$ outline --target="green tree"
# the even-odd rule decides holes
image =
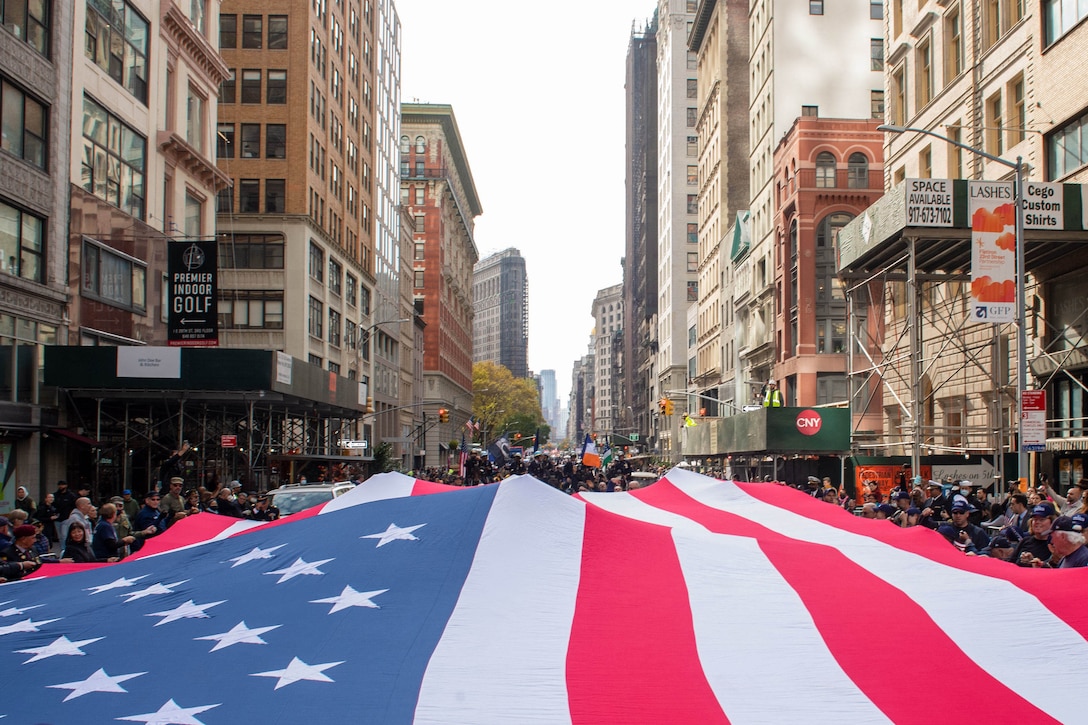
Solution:
[[[473,365],[473,415],[481,424],[484,443],[489,443],[492,438],[504,432],[519,432],[524,436],[533,436],[538,427],[543,428],[544,424],[537,387],[533,379],[516,379],[506,367],[492,362],[481,362]]]

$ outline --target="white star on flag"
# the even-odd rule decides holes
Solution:
[[[188,579],[168,584],[163,584],[159,583],[151,585],[141,590],[136,591],[119,595],[126,598],[126,603],[150,596],[163,594],[174,593],[173,588],[189,581]]]
[[[225,600],[199,605],[195,604],[191,599],[171,610],[167,610],[143,615],[151,617],[158,616],[164,617],[161,621],[155,624],[156,627],[185,618],[210,618],[204,610],[226,602]]]
[[[376,548],[396,540],[417,540],[419,539],[411,533],[427,524],[423,524],[407,527],[398,527],[395,523],[391,523],[385,532],[361,536],[362,539],[380,539]]]
[[[258,644],[268,644],[259,636],[283,625],[278,625],[249,629],[243,620],[227,632],[214,635],[196,637],[195,640],[217,641],[216,645],[209,651],[213,652],[239,643]]]
[[[227,560],[233,562],[231,568],[233,568],[252,561],[273,558],[271,553],[287,545],[285,544],[275,546],[263,549],[259,547],[254,548],[246,554]]]
[[[60,620],[59,618],[55,619],[42,620],[36,622],[29,618],[20,622],[0,628],[0,636],[12,633],[27,632],[36,632],[40,631],[37,627]]]
[[[222,703],[187,708],[183,708],[176,704],[174,700],[170,698],[157,712],[116,718],[120,720],[142,722],[148,725],[205,725],[200,721],[193,716],[219,706]]]
[[[329,603],[334,605],[328,613],[331,614],[352,607],[381,608],[371,601],[372,597],[385,593],[388,589],[377,590],[365,592],[359,592],[353,589],[350,585],[346,585],[340,595],[323,599],[310,600],[311,603]]]
[[[26,664],[59,655],[74,656],[82,656],[86,654],[80,648],[105,638],[101,637],[83,640],[71,641],[65,635],[42,647],[20,650],[15,652],[35,655],[22,664]]]
[[[40,604],[22,608],[14,607],[10,607],[4,610],[0,610],[0,617],[16,616],[24,613],[32,609],[41,607],[45,605]],[[10,600],[0,604],[0,606],[10,604],[15,600]]]
[[[329,669],[343,663],[345,661],[326,663],[315,665],[309,665],[294,656],[286,669],[254,673],[250,676],[274,677],[279,678],[275,687],[276,690],[299,681],[304,680],[319,682],[335,682],[330,678],[323,674],[324,670]]]
[[[120,687],[120,683],[148,673],[144,672],[113,676],[108,675],[104,669],[100,668],[85,680],[46,686],[53,689],[67,689],[72,691],[62,700],[65,702],[83,695],[96,692],[113,693],[128,693],[125,689]]]
[[[265,572],[265,575],[274,575],[278,574],[282,576],[277,582],[277,584],[282,583],[300,575],[324,575],[324,573],[317,568],[324,564],[334,560],[333,558],[318,561],[310,563],[305,561],[300,557],[292,564],[287,568],[269,572]]]
[[[118,588],[126,588],[131,586],[140,580],[150,575],[142,575],[131,579],[123,577],[117,579],[110,583],[84,589],[84,591],[89,591],[92,595]]]

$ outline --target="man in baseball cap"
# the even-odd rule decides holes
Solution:
[[[1076,568],[1088,566],[1088,549],[1085,545],[1085,537],[1084,532],[1088,527],[1088,516],[1082,513],[1078,513],[1071,516],[1061,516],[1055,519],[1051,528],[1050,547],[1053,552],[1052,562],[1058,560],[1057,568]]]
[[[36,535],[35,526],[28,524],[22,524],[13,530],[14,542],[0,552],[0,577],[9,580],[17,580],[41,567],[41,561],[34,547]]]
[[[1051,552],[1048,545],[1048,540],[1052,523],[1056,516],[1053,507],[1048,501],[1037,505],[1032,509],[1028,534],[1018,543],[1013,555],[1012,561],[1020,566],[1029,567],[1038,567],[1043,566],[1051,559]]]

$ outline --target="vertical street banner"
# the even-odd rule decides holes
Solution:
[[[218,347],[217,296],[217,246],[214,240],[202,241],[181,241],[168,243],[168,345],[175,347]]]
[[[1016,241],[1015,230],[1016,212],[1013,182],[996,182],[972,181],[968,183],[969,197],[968,211],[971,219],[972,259],[971,274],[971,311],[973,319],[978,322],[1005,323],[1014,321],[1016,302],[1015,264],[1016,260]]]

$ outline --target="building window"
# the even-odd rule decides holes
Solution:
[[[342,289],[342,267],[340,263],[330,257],[329,261],[328,272],[329,276],[328,278],[329,292],[340,297]]]
[[[242,71],[241,94],[241,103],[246,104],[257,104],[261,103],[261,90],[262,70],[247,69]]]
[[[1082,19],[1088,15],[1088,4],[1073,2],[1069,0],[1045,0],[1043,5],[1044,17],[1044,45],[1049,46],[1065,35]]]
[[[948,156],[948,174],[950,178],[964,178],[963,162],[964,154],[963,149],[958,146],[953,145],[949,147]],[[963,143],[962,135],[962,128],[958,121],[948,127],[948,134],[950,139],[958,143]]]
[[[0,201],[0,263],[4,272],[9,274],[38,282],[44,282],[44,267],[43,263],[45,220]]]
[[[415,140],[415,153],[424,153],[426,150],[426,139],[422,136],[417,136]]]
[[[199,152],[203,154],[205,145],[204,138],[206,100],[191,85],[188,91],[186,125],[186,142]]]
[[[309,249],[309,273],[310,277],[319,283],[324,283],[324,252],[315,244],[311,242]]]
[[[243,15],[242,47],[246,49],[261,49],[263,37],[263,17],[259,15]]]
[[[237,47],[237,15],[233,14],[220,14],[219,31],[219,45],[220,49],[233,49]]]
[[[82,292],[86,296],[107,304],[138,312],[146,312],[146,264],[137,259],[108,248],[88,238],[84,238],[82,246]]]
[[[848,187],[860,189],[868,188],[868,159],[863,153],[857,152],[850,155],[848,162]]]
[[[311,296],[309,300],[308,329],[308,334],[319,339],[323,337],[323,326],[324,322],[323,317],[323,305],[321,301]]]
[[[690,79],[686,79],[686,97],[690,99],[697,99],[697,79],[693,78],[688,78]]]
[[[259,213],[260,191],[260,179],[241,179],[239,182],[239,213]]]
[[[686,126],[689,128],[693,128],[697,125],[698,113],[697,108],[686,108]]]
[[[928,145],[919,153],[919,177],[925,179],[932,178],[932,147]]]
[[[944,22],[945,30],[944,34],[945,40],[945,84],[950,83],[964,71],[964,49],[962,15],[958,4],[945,16]]]
[[[686,254],[687,268],[687,273],[694,273],[698,271],[698,252],[689,252]]]
[[[425,260],[425,244],[421,242],[416,242],[414,245],[414,254],[413,259],[416,261],[421,261]]]
[[[146,105],[148,89],[147,61],[149,49],[149,23],[125,0],[114,0],[110,3],[88,0],[86,4],[85,43],[85,55],[131,94]],[[10,1],[5,7],[11,7]]]
[[[218,267],[226,269],[284,269],[284,236],[280,234],[232,234],[227,233],[219,235],[218,252]]]
[[[824,15],[824,4],[823,0],[809,0],[809,15]]]
[[[268,124],[265,129],[266,139],[266,158],[273,159],[282,159],[286,158],[286,124]]]
[[[870,40],[871,60],[871,71],[882,71],[884,67],[884,44],[882,38],[874,38]]]
[[[339,347],[341,342],[341,316],[339,312],[330,308],[328,318],[329,331],[328,332],[328,340],[331,345]]]
[[[1004,151],[1004,119],[1001,93],[997,92],[988,98],[985,103],[986,149],[991,155],[1000,156]]]
[[[221,291],[218,303],[219,327],[229,329],[261,329],[282,330],[284,322],[284,296],[281,290],[232,290]]]
[[[882,90],[871,90],[871,118],[878,119],[883,119],[885,114],[884,91]]]
[[[247,159],[260,158],[260,140],[261,128],[260,124],[254,124],[242,123],[240,133],[241,139],[240,158]]]
[[[284,15],[270,15],[268,18],[268,49],[287,49],[288,27],[288,16]]]
[[[287,70],[269,70],[266,91],[268,104],[286,104],[287,94]]]
[[[199,198],[186,191],[185,197],[184,220],[184,227],[183,232],[186,237],[200,237],[202,233],[203,201]]]
[[[421,205],[424,204],[425,198],[425,191],[424,186],[420,185],[416,185],[414,188],[415,195],[415,199],[414,203],[417,205]]]
[[[416,269],[418,270],[414,270],[414,282],[413,286],[417,289],[422,289],[424,286],[424,270],[420,270]]]
[[[801,110],[801,116],[806,117],[819,117],[819,107],[815,105],[802,105]]]
[[[915,56],[917,108],[921,108],[930,102],[933,92],[932,39],[928,36],[917,44]]]
[[[235,127],[233,123],[222,123],[217,125],[217,139],[216,150],[217,158],[224,159],[230,159],[234,157],[235,134]]]
[[[188,14],[189,19],[192,23],[194,28],[199,34],[203,35],[205,31],[205,16],[206,10],[205,6],[206,0],[188,0],[188,5],[189,9]]]
[[[0,3],[0,23],[18,38],[27,43],[40,54],[49,57],[50,2],[41,0],[8,0]]]
[[[698,194],[687,194],[687,200],[686,209],[688,214],[698,214]]]
[[[693,164],[687,166],[687,184],[693,186],[698,184],[698,166]]]
[[[892,86],[893,100],[892,119],[896,125],[903,125],[908,117],[907,102],[907,90],[906,69],[905,64],[901,64],[893,70],[892,79]]]
[[[1048,163],[1047,180],[1054,181],[1070,174],[1088,163],[1088,113],[1080,117],[1047,135],[1045,139]]]
[[[219,190],[216,197],[216,214],[228,214],[233,213],[233,189],[230,185]]]
[[[219,103],[224,104],[233,104],[236,100],[236,79],[234,70],[230,69],[228,76],[221,82],[219,93]]]
[[[359,293],[359,306],[360,312],[364,315],[369,315],[371,311],[371,294],[370,289],[360,284]]]
[[[870,0],[870,19],[877,20],[883,19],[883,0]]]
[[[688,244],[698,244],[698,223],[689,223],[686,225],[687,239]]]
[[[83,143],[81,173],[82,189],[138,218],[144,220],[146,139],[85,95],[83,105],[83,121],[82,125]]]
[[[265,179],[265,211],[268,213],[284,213],[285,209],[285,179]]]
[[[688,157],[694,157],[698,156],[698,137],[694,136],[688,136],[686,143],[686,153]]]
[[[1025,139],[1027,123],[1025,101],[1025,89],[1023,75],[1019,75],[1008,84],[1007,91],[1009,99],[1009,120],[1011,125],[1008,131],[1008,146],[1012,147],[1020,143]]]
[[[355,306],[357,301],[357,280],[352,274],[347,274],[345,277],[344,297],[346,302],[351,306]]]
[[[815,181],[816,188],[834,188],[836,185],[836,159],[831,153],[826,151],[818,154],[815,163],[816,174]]]
[[[42,169],[46,169],[47,159],[47,146],[48,113],[47,107],[5,79],[0,79],[0,147],[5,151]]]

